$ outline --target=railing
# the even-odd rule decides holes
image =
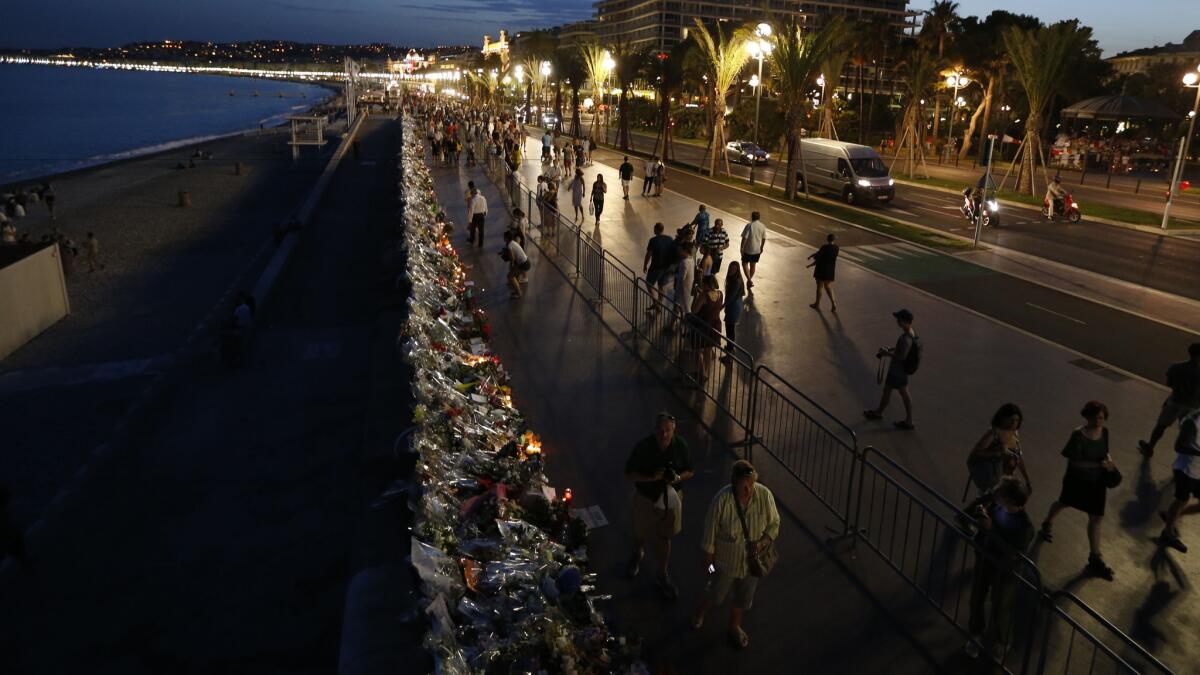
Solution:
[[[1061,591],[1052,595],[1044,592],[1037,566],[1023,555],[1000,561],[963,528],[976,525],[973,518],[873,446],[859,451],[855,431],[765,365],[758,365],[747,350],[695,319],[676,299],[653,287],[604,248],[577,223],[541,202],[503,162],[480,146],[477,156],[511,206],[518,206],[528,214],[531,242],[569,278],[626,345],[660,373],[704,398],[695,399],[698,409],[706,401],[718,409],[742,436],[747,458],[761,447],[836,518],[841,528],[838,538],[862,543],[918,596],[920,602],[954,628],[962,638],[977,641],[1007,673],[1084,672],[1171,672],[1147,651],[1075,596]],[[1100,625],[1096,632],[1090,631],[1058,605],[1059,599],[1068,601]],[[971,621],[973,594],[977,623],[982,615],[990,625],[981,639]],[[976,584],[990,586],[990,593],[980,594]]]

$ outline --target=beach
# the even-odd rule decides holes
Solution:
[[[250,284],[273,247],[273,230],[300,205],[336,145],[336,137],[320,150],[304,148],[299,161],[293,163],[287,133],[272,132],[237,136],[53,177],[57,216],[52,222],[43,202],[29,204],[29,214],[15,223],[33,242],[54,231],[65,233],[81,251],[67,280],[72,313],[0,362],[0,424],[30,430],[11,437],[0,460],[0,477],[14,488],[13,516],[26,526],[42,514],[60,486],[112,432],[114,424],[149,381],[167,366],[175,353],[208,313],[238,283]],[[95,232],[102,269],[89,273],[82,243],[88,232]],[[195,168],[185,168],[198,148],[212,155],[211,159],[194,159]],[[179,207],[179,191],[188,191],[191,206]]]

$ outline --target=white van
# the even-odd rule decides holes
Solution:
[[[797,189],[802,191],[806,174],[812,188],[820,188],[839,194],[847,204],[874,203],[887,203],[895,197],[894,181],[889,175],[887,167],[874,149],[867,146],[826,139],[806,139],[801,140],[804,171],[797,170]]]

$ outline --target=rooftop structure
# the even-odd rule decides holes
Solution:
[[[1112,65],[1118,75],[1147,72],[1153,65],[1160,64],[1176,65],[1182,67],[1196,67],[1200,62],[1200,30],[1194,30],[1180,43],[1167,43],[1166,45],[1140,49],[1120,53],[1105,60]]]

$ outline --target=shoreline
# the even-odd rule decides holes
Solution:
[[[76,176],[83,172],[94,170],[98,168],[115,166],[136,160],[151,158],[182,150],[192,149],[205,144],[261,133],[265,135],[287,126],[286,116],[297,113],[282,112],[263,119],[268,120],[283,118],[276,123],[259,127],[248,127],[223,133],[172,139],[158,143],[79,160],[73,164],[61,168],[48,167],[45,172],[38,172],[12,179],[0,178],[0,192],[13,192],[56,180]],[[240,79],[268,80],[321,87],[329,93],[323,98],[313,100],[313,104],[299,114],[306,114],[319,107],[328,105],[342,94],[338,84],[327,80],[316,81],[299,78],[272,78],[238,75],[214,75],[218,77],[236,77]],[[212,73],[194,73],[202,76],[213,77]],[[0,62],[0,65],[27,65],[23,64]]]

